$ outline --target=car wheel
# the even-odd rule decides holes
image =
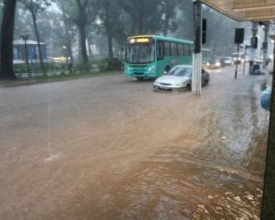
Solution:
[[[209,82],[208,82],[207,78],[206,80],[204,80],[203,86],[207,86]]]
[[[186,90],[187,91],[191,91],[191,86],[192,85],[188,84],[187,83],[185,91]]]

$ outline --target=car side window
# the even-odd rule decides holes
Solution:
[[[187,69],[186,70],[186,74],[187,76],[191,77],[192,72],[190,68],[189,68]]]

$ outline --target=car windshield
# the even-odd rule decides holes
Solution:
[[[152,43],[148,43],[144,44],[134,44],[128,45],[127,49],[126,50],[126,61],[129,63],[148,63],[154,61],[155,55],[154,44]]]
[[[187,67],[175,67],[171,69],[167,74],[168,75],[178,76],[183,77],[191,77],[192,69]]]

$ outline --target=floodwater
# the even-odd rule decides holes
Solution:
[[[133,219],[154,219],[158,220],[171,219],[219,219],[259,219],[261,204],[269,114],[260,107],[259,97],[261,92],[261,85],[268,76],[251,76],[239,74],[238,79],[234,79],[234,67],[227,67],[223,69],[211,71],[210,85],[202,90],[202,95],[198,97],[186,92],[161,93],[152,91],[152,81],[139,82],[119,76],[109,76],[63,82],[0,89],[1,112],[0,116],[0,219]]]

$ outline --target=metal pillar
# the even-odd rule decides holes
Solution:
[[[253,69],[255,58],[256,48],[254,48],[254,43],[252,42],[256,39],[257,35],[258,27],[258,23],[254,22],[252,24],[252,31],[251,46],[251,54],[249,69],[249,73],[251,74]]]
[[[194,46],[193,61],[193,65],[192,84],[192,93],[196,95],[200,95],[201,93],[201,79],[202,63],[201,44],[201,2],[198,0],[193,0],[193,6],[194,26]]]
[[[264,26],[264,36],[263,49],[262,47],[263,51],[263,57],[262,68],[265,68],[266,67],[267,57],[268,41],[268,39],[269,25],[267,22]]]
[[[237,74],[238,66],[239,52],[240,45],[238,42],[237,47],[237,56],[235,68],[235,79],[237,79]]]
[[[268,138],[266,154],[266,160],[265,175],[264,182],[263,197],[262,201],[261,218],[263,220],[274,220],[275,218],[275,211],[274,207],[275,203],[275,152],[275,81],[274,77],[275,69],[275,62],[273,62],[273,79],[272,86],[271,105],[270,114],[269,127]],[[273,54],[275,58],[275,47],[274,45]],[[272,39],[275,39],[275,35],[274,38]]]

